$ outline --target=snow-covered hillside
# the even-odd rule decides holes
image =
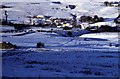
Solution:
[[[14,21],[19,20],[21,22],[25,21],[28,18],[25,16],[30,15],[43,15],[57,17],[62,18],[60,17],[64,18],[73,17],[69,14],[73,13],[71,14],[75,13],[77,16],[86,15],[92,15],[90,16],[96,15],[106,18],[115,18],[117,17],[119,13],[118,12],[118,7],[107,7],[103,5],[103,2],[99,1],[100,2],[95,2],[99,0],[93,1],[95,0],[88,1],[90,0],[86,0],[86,2],[81,2],[84,0],[78,1],[80,0],[73,0],[75,1],[71,0],[69,1],[65,0],[61,1],[60,0],[61,4],[56,4],[51,2],[53,1],[49,0],[44,0],[46,1],[41,2],[43,1],[37,2],[40,4],[32,4],[29,2],[5,2],[7,3],[2,2],[2,4],[13,6],[13,8],[4,9],[0,9],[0,13],[2,13],[3,17],[4,18],[5,18],[4,15],[4,11],[5,9],[6,11],[7,9],[9,17],[8,15],[9,20],[16,20]],[[72,10],[65,7],[68,5],[74,5],[72,4],[76,5],[76,8]],[[57,9],[52,9],[54,8],[59,8]]]

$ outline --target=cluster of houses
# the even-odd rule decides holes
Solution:
[[[69,28],[69,26],[73,27],[71,26],[72,22],[72,18],[54,18],[50,16],[38,15],[36,16],[27,16],[27,18],[30,18],[28,20],[24,21],[24,24],[34,25],[35,26],[48,27],[63,27],[68,26]]]
[[[104,24],[104,18],[102,17],[100,17],[96,15],[92,16],[94,17],[88,16],[80,16],[80,18],[77,18],[77,16],[73,14],[72,13],[70,18],[61,18],[49,16],[43,15],[27,15],[26,18],[28,18],[24,20],[23,23],[17,23],[10,21],[8,21],[8,13],[9,12],[5,11],[5,19],[0,20],[0,23],[2,23],[2,25],[11,25],[21,29],[23,27],[33,26],[46,27],[61,27],[67,29],[66,27],[75,27],[83,29],[87,29],[90,28],[88,29],[92,28],[93,30],[93,27],[96,31],[101,25],[102,24],[106,25]],[[118,17],[115,18],[114,23],[116,23],[116,26],[120,26],[120,15],[119,13]],[[119,2],[104,2],[104,3],[107,7],[109,3],[109,5],[118,4],[119,7]],[[76,6],[74,5],[70,5],[66,6],[66,8],[74,9]],[[55,3],[54,1],[55,4],[60,4],[60,2]],[[77,21],[79,21],[79,25],[78,23]],[[3,5],[2,7],[4,7]]]
[[[26,20],[25,19],[24,24],[33,25],[37,25],[46,26],[52,23],[51,22],[50,19],[49,21],[50,16],[38,15],[35,16],[29,15],[27,16],[28,20]]]
[[[68,18],[51,18],[50,21],[51,19],[52,23],[56,25],[56,27],[72,27],[72,19]]]
[[[54,18],[50,16],[46,16],[42,15],[33,16],[29,15],[31,16],[27,16],[27,18],[30,18],[26,21],[24,21],[24,24],[34,25],[38,25],[42,27],[46,26],[49,27],[47,26],[54,27],[76,27],[78,25],[76,21],[77,21],[77,17],[76,19],[77,16],[74,15],[73,17],[69,18],[59,18],[55,17],[57,18],[54,17]],[[91,24],[89,23],[103,22],[104,21],[103,17],[99,17],[96,15],[93,16],[95,17],[87,16],[82,16],[79,18],[79,22],[82,23],[88,23]]]
[[[19,28],[31,26],[47,27],[60,27],[67,30],[68,29],[70,29],[65,27],[69,27],[71,28],[76,27],[82,29],[89,29],[87,28],[97,30],[99,28],[103,25],[105,25],[108,23],[104,22],[104,18],[102,17],[100,17],[96,15],[92,16],[94,17],[88,16],[82,16],[79,18],[80,24],[77,24],[76,20],[77,18],[76,19],[77,15],[76,17],[74,14],[72,18],[53,18],[52,16],[38,15],[34,16],[31,15],[27,16],[28,20],[25,20],[23,24],[19,24],[11,23],[10,21],[9,25],[12,25],[17,27],[17,28],[21,27]],[[120,26],[120,15],[118,15],[118,16],[114,21],[115,24],[116,22],[116,26]],[[4,22],[2,23],[5,24],[3,23],[8,21],[3,20]],[[6,20],[7,20],[7,16],[6,16]],[[5,14],[6,15],[6,12]]]

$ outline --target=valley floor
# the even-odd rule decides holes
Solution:
[[[55,33],[36,32],[30,34],[18,36],[11,36],[15,34],[1,34],[2,38],[2,41],[10,42],[20,47],[17,49],[5,50],[1,50],[2,52],[2,75],[6,77],[114,77],[118,76],[119,67],[118,60],[118,55],[119,53],[118,48],[120,48],[115,46],[118,44],[119,37],[118,39],[118,33],[102,33],[86,34],[79,37],[63,37]],[[36,48],[36,43],[41,42],[45,43],[45,48]],[[112,46],[109,45],[112,44]]]

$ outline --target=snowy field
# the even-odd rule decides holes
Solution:
[[[104,6],[103,2],[105,1],[103,0],[90,0],[92,1],[86,0],[69,0],[71,1],[63,0],[61,1],[61,4],[55,4],[51,2],[54,2],[54,0],[42,0],[39,2],[32,2],[30,3],[29,1],[23,2],[25,1],[21,2],[7,2],[3,1],[1,4],[8,6],[13,6],[13,8],[0,9],[0,13],[4,19],[5,17],[4,12],[5,10],[8,11],[8,20],[10,20],[14,22],[23,23],[23,21],[27,21],[28,20],[27,15],[33,15],[31,16],[37,15],[41,15],[52,16],[54,19],[54,17],[63,18],[68,18],[72,17],[71,14],[72,12],[72,14],[76,14],[78,17],[83,15],[87,15],[88,17],[88,15],[92,16],[97,15],[101,17],[106,18],[112,19],[117,17],[119,13],[118,8],[119,7],[111,7],[107,6],[109,7]],[[76,8],[71,10],[72,9],[68,8],[65,7],[69,5],[76,5]],[[59,8],[57,9],[52,9],[54,8]],[[58,1],[60,0],[56,0]],[[107,0],[109,1],[111,0]],[[115,0],[117,1],[119,0]]]
[[[118,33],[104,33],[86,34],[79,37],[63,37],[55,33],[35,32],[37,33],[33,33],[21,36],[14,36],[6,34],[7,36],[2,38],[2,41],[11,42],[20,47],[17,49],[5,50],[1,51],[3,52],[3,58],[2,56],[3,62],[3,76],[12,77],[60,77],[102,77],[114,77],[118,76],[118,47],[115,47],[116,44],[118,44]],[[37,42],[41,42],[45,43],[45,48],[36,48],[36,43],[39,43]],[[112,46],[109,46],[110,43],[112,43]]]

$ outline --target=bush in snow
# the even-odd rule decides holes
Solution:
[[[102,27],[98,28],[98,32],[112,32],[113,30],[111,26],[106,25],[102,25],[100,26]]]
[[[44,64],[48,64],[48,62],[42,61],[28,61],[25,63],[30,64],[39,64],[43,65]]]
[[[32,65],[28,66],[30,65],[24,67],[27,68],[33,68],[33,66]]]
[[[103,17],[99,17],[98,21],[100,22],[104,21],[104,18]]]
[[[112,44],[112,43],[110,43],[109,45],[111,48]]]
[[[9,42],[7,43],[8,42],[4,42],[0,43],[0,48],[2,49],[6,49],[17,48],[17,46]]]
[[[72,36],[72,32],[70,30],[69,32],[68,30],[67,35],[71,37]]]
[[[100,22],[104,21],[103,17],[99,17],[96,15],[95,14],[92,21],[95,23],[96,22]]]
[[[120,47],[120,44],[116,44],[115,47]]]
[[[45,44],[40,42],[38,43],[37,44],[37,48],[41,48],[46,47],[43,45]]]

